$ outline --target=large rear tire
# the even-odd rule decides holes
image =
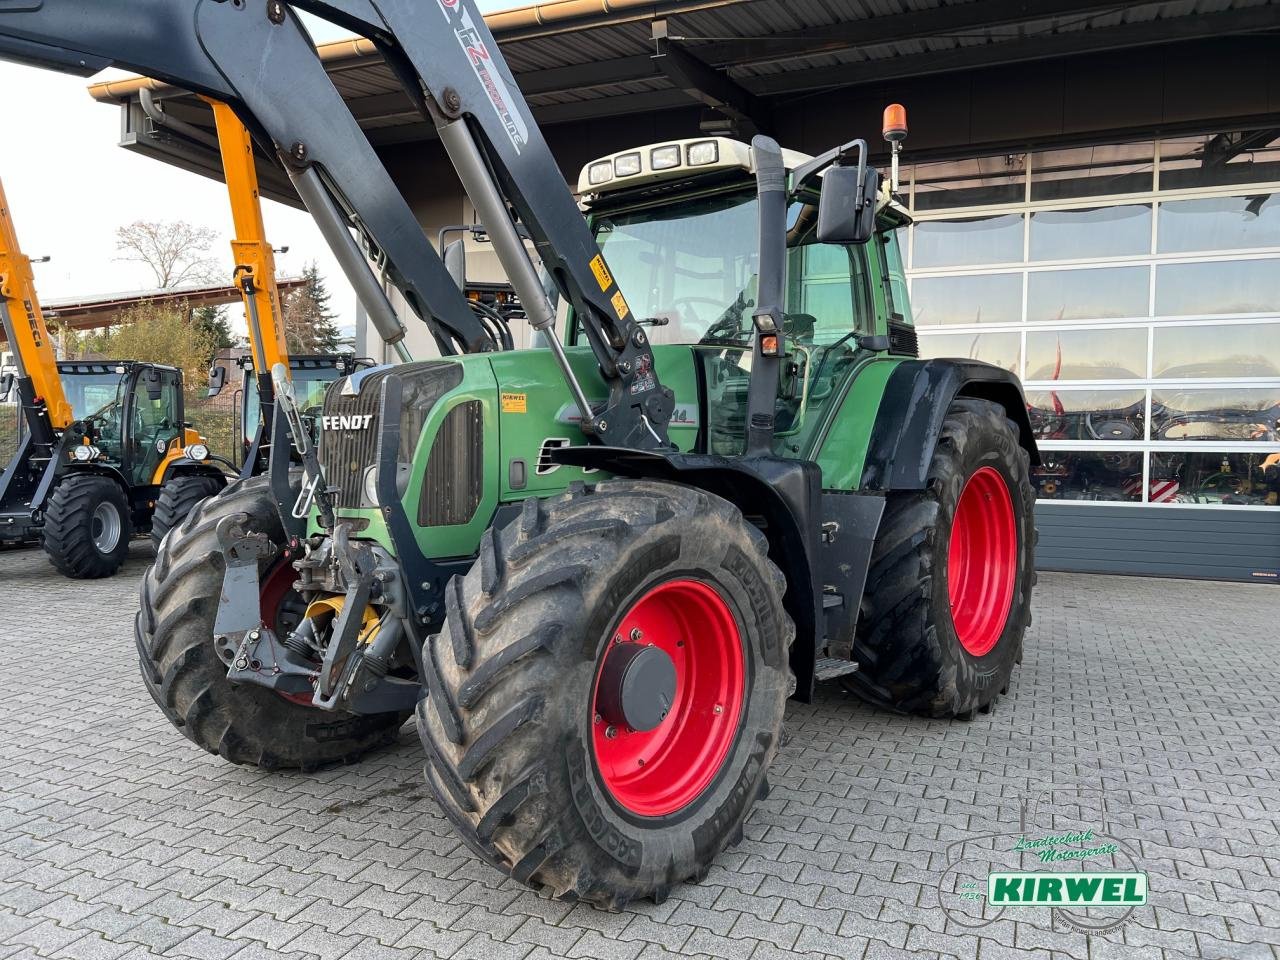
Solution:
[[[44,548],[52,564],[66,576],[76,579],[94,579],[112,576],[119,570],[127,557],[132,530],[130,509],[124,491],[114,480],[103,476],[73,473],[60,480],[50,498],[43,529]]]
[[[154,550],[158,554],[163,539],[170,529],[179,525],[191,512],[196,505],[221,491],[227,485],[222,478],[204,474],[179,473],[167,480],[162,486],[154,509],[151,526],[151,537]]]
[[[1024,636],[1031,620],[1030,602],[1034,582],[1034,491],[1029,476],[1029,454],[1019,443],[1018,429],[997,403],[959,397],[949,408],[929,470],[926,491],[890,495],[874,550],[856,636],[854,657],[861,669],[842,680],[852,692],[875,704],[927,716],[971,718],[975,711],[986,712],[1008,688],[1014,666],[1021,662]]]
[[[527,499],[520,519],[483,537],[479,559],[466,576],[452,580],[446,596],[447,624],[423,649],[428,688],[418,708],[418,729],[428,756],[427,779],[440,804],[473,851],[506,874],[551,894],[615,908],[641,896],[661,900],[676,883],[701,877],[724,847],[740,839],[744,820],[767,788],[766,774],[779,746],[785,702],[795,685],[787,657],[795,628],[783,608],[785,577],[768,559],[766,539],[727,501],[693,488],[649,481],[610,481],[549,500]]]
[[[193,743],[232,762],[269,769],[315,769],[339,762],[352,762],[375,749],[395,741],[407,714],[356,715],[324,711],[289,699],[265,687],[229,682],[226,665],[215,649],[214,624],[223,582],[224,560],[215,531],[220,519],[240,515],[246,533],[265,533],[275,545],[283,544],[285,538],[266,476],[233,483],[221,493],[202,502],[165,538],[156,561],[144,577],[135,632],[142,676],[152,696],[168,718]],[[263,562],[263,620],[275,628],[287,614],[292,579],[287,557]]]

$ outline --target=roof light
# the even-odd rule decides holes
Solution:
[[[885,108],[883,115],[883,138],[890,143],[900,143],[906,139],[908,133],[906,109],[902,104],[891,104]]]
[[[688,148],[688,165],[693,166],[704,166],[719,163],[719,144],[715,141],[704,141],[692,144]]]
[[[639,174],[642,169],[641,153],[636,152],[622,155],[616,158],[614,162],[614,174],[620,178],[633,176]]]
[[[607,182],[613,178],[613,165],[611,161],[603,161],[591,164],[588,174],[589,183],[593,186],[602,184]]]
[[[680,166],[681,162],[681,150],[679,145],[670,145],[653,149],[650,156],[650,165],[653,171],[667,170]]]

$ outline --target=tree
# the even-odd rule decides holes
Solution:
[[[193,309],[192,314],[192,323],[200,330],[207,334],[215,349],[220,350],[235,347],[236,339],[232,334],[225,308],[220,306],[204,306]]]
[[[282,294],[282,313],[288,346],[291,352],[300,353],[332,354],[342,351],[344,341],[336,322],[337,316],[330,308],[330,297],[316,264],[312,262],[304,269],[302,286]]]
[[[121,252],[119,260],[144,264],[153,272],[157,288],[168,289],[187,283],[217,282],[229,275],[207,252],[218,235],[212,229],[193,225],[184,221],[139,221],[117,229],[117,250]]]
[[[116,359],[127,359],[171,365],[182,369],[189,394],[206,384],[209,361],[216,349],[212,337],[207,331],[189,322],[190,310],[185,304],[167,306],[153,303],[145,303],[121,313],[116,325],[106,330],[83,337],[80,345],[84,351]]]

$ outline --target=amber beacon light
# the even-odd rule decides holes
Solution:
[[[894,103],[884,109],[882,134],[884,139],[890,144],[892,157],[891,191],[897,194],[899,185],[899,155],[902,143],[907,138],[908,130],[906,109],[903,105]]]

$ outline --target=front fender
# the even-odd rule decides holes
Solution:
[[[948,409],[956,397],[975,397],[1003,405],[1007,416],[1018,426],[1020,443],[1028,452],[1034,465],[1040,461],[1019,379],[1005,369],[975,360],[914,360],[901,363],[890,376],[883,393],[872,433],[860,488],[865,491],[918,490],[926,488],[929,467]]]

